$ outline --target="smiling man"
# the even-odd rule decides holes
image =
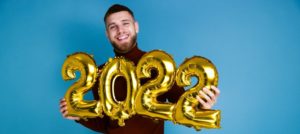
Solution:
[[[134,15],[132,11],[125,6],[116,4],[109,8],[105,15],[104,19],[106,27],[106,34],[112,45],[116,56],[123,56],[128,59],[134,62],[135,66],[140,59],[146,52],[140,50],[137,45],[137,34],[139,30],[138,22],[134,19]],[[130,118],[125,121],[125,126],[121,127],[116,120],[112,120],[107,116],[95,118],[90,118],[87,120],[83,120],[77,117],[66,116],[68,112],[66,104],[65,99],[60,100],[60,110],[64,118],[74,120],[79,123],[86,127],[99,132],[111,134],[164,134],[164,120],[156,120],[142,116],[137,114]],[[201,105],[200,107],[203,109],[210,109],[216,102],[216,100],[219,95],[219,89],[215,87],[212,87],[212,91],[208,89],[204,88],[203,91],[200,91],[197,97]],[[175,84],[169,91],[162,95],[158,97],[158,101],[163,102],[170,101],[168,102],[176,103],[179,98],[184,92],[183,88],[179,87]],[[114,90],[115,94],[115,98],[119,101],[125,100],[126,96],[126,81],[123,77],[118,77],[115,82]],[[98,84],[94,84],[97,85],[92,89],[94,96],[95,100],[99,100],[98,93]],[[155,72],[154,75],[149,79],[141,79],[141,86],[152,78],[155,78]],[[103,66],[103,65],[99,66],[99,71]]]
[[[135,47],[137,43],[136,41],[137,37],[138,29],[139,29],[138,24],[130,13],[131,11],[129,10],[127,11],[121,11],[116,13],[108,14],[105,17],[106,30],[106,34],[108,38],[113,46],[115,51],[121,53],[127,53]]]

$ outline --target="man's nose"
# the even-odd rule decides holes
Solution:
[[[120,34],[124,32],[124,28],[121,26],[119,26],[118,29],[118,34]]]

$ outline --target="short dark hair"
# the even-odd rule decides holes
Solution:
[[[129,12],[132,16],[134,19],[134,16],[133,12],[127,7],[119,4],[115,4],[111,6],[107,11],[104,17],[104,21],[106,24],[106,20],[108,16],[114,13],[118,12],[125,11]]]

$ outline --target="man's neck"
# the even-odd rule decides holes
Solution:
[[[137,43],[131,50],[126,53],[120,53],[114,50],[115,54],[115,56],[121,56],[125,57],[125,58],[130,60],[134,62],[136,64],[138,61],[142,56],[145,52],[144,52],[139,49]]]
[[[125,51],[119,51],[119,50],[114,48],[114,52],[116,53],[123,54],[129,53],[132,49],[136,47],[137,43],[136,43],[133,45],[132,46],[129,50]]]

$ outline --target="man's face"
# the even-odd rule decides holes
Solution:
[[[117,52],[125,53],[131,50],[136,44],[136,39],[138,31],[138,24],[133,18],[128,11],[121,11],[112,14],[107,17],[106,22],[106,34],[110,41],[113,46]]]

